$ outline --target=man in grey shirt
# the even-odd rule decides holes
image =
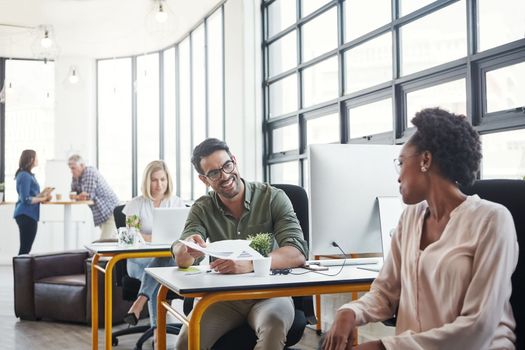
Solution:
[[[304,265],[307,254],[307,247],[298,221],[290,201],[284,192],[267,184],[251,182],[242,179],[238,171],[235,157],[231,154],[227,145],[222,141],[211,138],[205,140],[194,149],[192,162],[199,175],[200,180],[213,190],[195,202],[188,217],[181,239],[190,240],[204,247],[207,238],[212,242],[227,239],[245,239],[250,235],[265,232],[272,233],[275,248],[272,252],[272,268],[290,268]],[[255,349],[283,349],[287,333],[293,322],[294,316],[294,307],[292,299],[288,297],[278,298],[221,302],[211,306],[204,314],[201,323],[201,348],[208,349],[224,334],[246,322],[255,330],[258,340]],[[218,259],[210,263],[210,267],[219,273],[247,273],[253,271],[253,262]],[[173,246],[173,253],[178,267],[189,267],[202,258],[202,253],[179,243]],[[184,325],[177,341],[177,349],[187,349],[187,329]]]

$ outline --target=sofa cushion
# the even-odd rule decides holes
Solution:
[[[85,281],[85,275],[72,275],[62,280],[61,284],[58,278],[52,277],[44,279],[35,283],[34,287],[35,297],[35,311],[36,317],[61,321],[65,321],[85,323],[86,319],[86,307],[87,289],[84,283],[78,284],[79,276]],[[66,280],[71,280],[74,284],[66,283]]]
[[[86,276],[83,274],[78,274],[74,275],[67,275],[48,277],[40,279],[37,283],[59,284],[66,285],[70,285],[85,286],[86,284]]]

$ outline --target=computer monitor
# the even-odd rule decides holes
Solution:
[[[311,256],[340,254],[339,249],[331,245],[333,241],[337,242],[346,253],[380,253],[382,250],[379,212],[376,198],[380,196],[399,196],[398,176],[393,163],[393,159],[398,157],[401,147],[396,145],[365,145],[343,144],[329,144],[325,145],[310,145],[309,150],[309,172],[310,252]]]
[[[390,251],[391,243],[391,239],[397,227],[401,215],[406,206],[403,202],[401,196],[397,196],[393,197],[389,196],[380,196],[377,198],[379,209],[380,227],[383,258],[386,258]]]

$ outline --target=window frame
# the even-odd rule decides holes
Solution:
[[[485,73],[489,71],[525,61],[525,39],[516,40],[478,53],[478,0],[449,0],[435,1],[400,17],[400,4],[402,0],[392,0],[391,22],[344,43],[345,29],[344,7],[346,0],[331,0],[305,17],[301,17],[301,0],[296,0],[297,21],[268,38],[268,22],[267,7],[276,0],[268,0],[261,3],[262,22],[263,92],[263,128],[264,138],[263,170],[265,180],[270,179],[269,165],[298,159],[302,165],[307,158],[305,116],[314,115],[328,109],[339,110],[341,121],[340,125],[341,143],[369,143],[402,144],[411,136],[414,130],[406,127],[407,93],[461,78],[466,80],[466,110],[476,130],[483,134],[507,130],[525,128],[525,105],[508,111],[486,112],[486,90]],[[406,25],[460,1],[465,4],[467,43],[465,56],[433,67],[401,76],[401,45],[400,28]],[[392,80],[344,95],[345,77],[344,55],[346,51],[388,32],[392,33]],[[306,108],[302,104],[303,98],[302,93],[303,87],[302,74],[303,70],[333,55],[337,55],[339,66],[339,93],[337,98]],[[393,132],[376,134],[361,140],[349,140],[349,108],[387,98],[391,97],[393,116]],[[334,7],[337,8],[338,47],[306,62],[302,62],[303,42],[302,26],[306,23]],[[270,84],[291,74],[297,74],[297,96],[299,104],[298,109],[283,115],[269,118],[270,105],[269,94]],[[292,31],[296,31],[297,43],[297,66],[272,77],[268,75],[269,60],[268,45]],[[284,152],[272,153],[271,144],[271,133],[274,128],[290,118],[294,118],[299,128],[299,152]],[[304,187],[304,170],[301,165],[300,172],[301,183]]]

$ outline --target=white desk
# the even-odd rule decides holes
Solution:
[[[362,270],[354,266],[344,266],[339,275],[329,276],[323,274],[335,274],[342,267],[331,267],[322,274],[313,272],[300,275],[272,275],[265,277],[255,277],[253,273],[246,274],[226,275],[210,272],[196,273],[174,267],[150,268],[145,269],[161,284],[158,296],[158,317],[157,321],[158,333],[158,345],[161,350],[166,350],[166,311],[171,313],[189,326],[188,333],[188,349],[199,349],[200,343],[200,321],[206,309],[214,303],[229,300],[258,299],[285,296],[299,296],[368,291],[371,283],[377,277],[377,272]],[[184,297],[201,297],[200,301],[195,306],[190,320],[178,312],[166,301],[166,297],[168,289]],[[307,271],[299,268],[291,271],[295,273]],[[201,271],[205,271],[206,267],[198,267]]]
[[[91,266],[91,294],[92,320],[92,350],[98,350],[98,344],[98,270],[105,274],[104,292],[105,305],[105,349],[112,349],[112,297],[113,269],[116,263],[123,259],[134,258],[163,257],[171,257],[171,245],[167,244],[145,244],[137,246],[127,247],[121,247],[114,243],[95,243],[84,246],[94,254]],[[105,268],[98,265],[100,257],[109,257]]]
[[[50,201],[41,204],[46,205],[63,205],[64,209],[64,246],[65,250],[78,248],[78,232],[75,231],[75,234],[73,234],[73,222],[72,218],[71,209],[72,205],[92,205],[95,203],[91,200],[79,201],[64,200],[66,201]]]

